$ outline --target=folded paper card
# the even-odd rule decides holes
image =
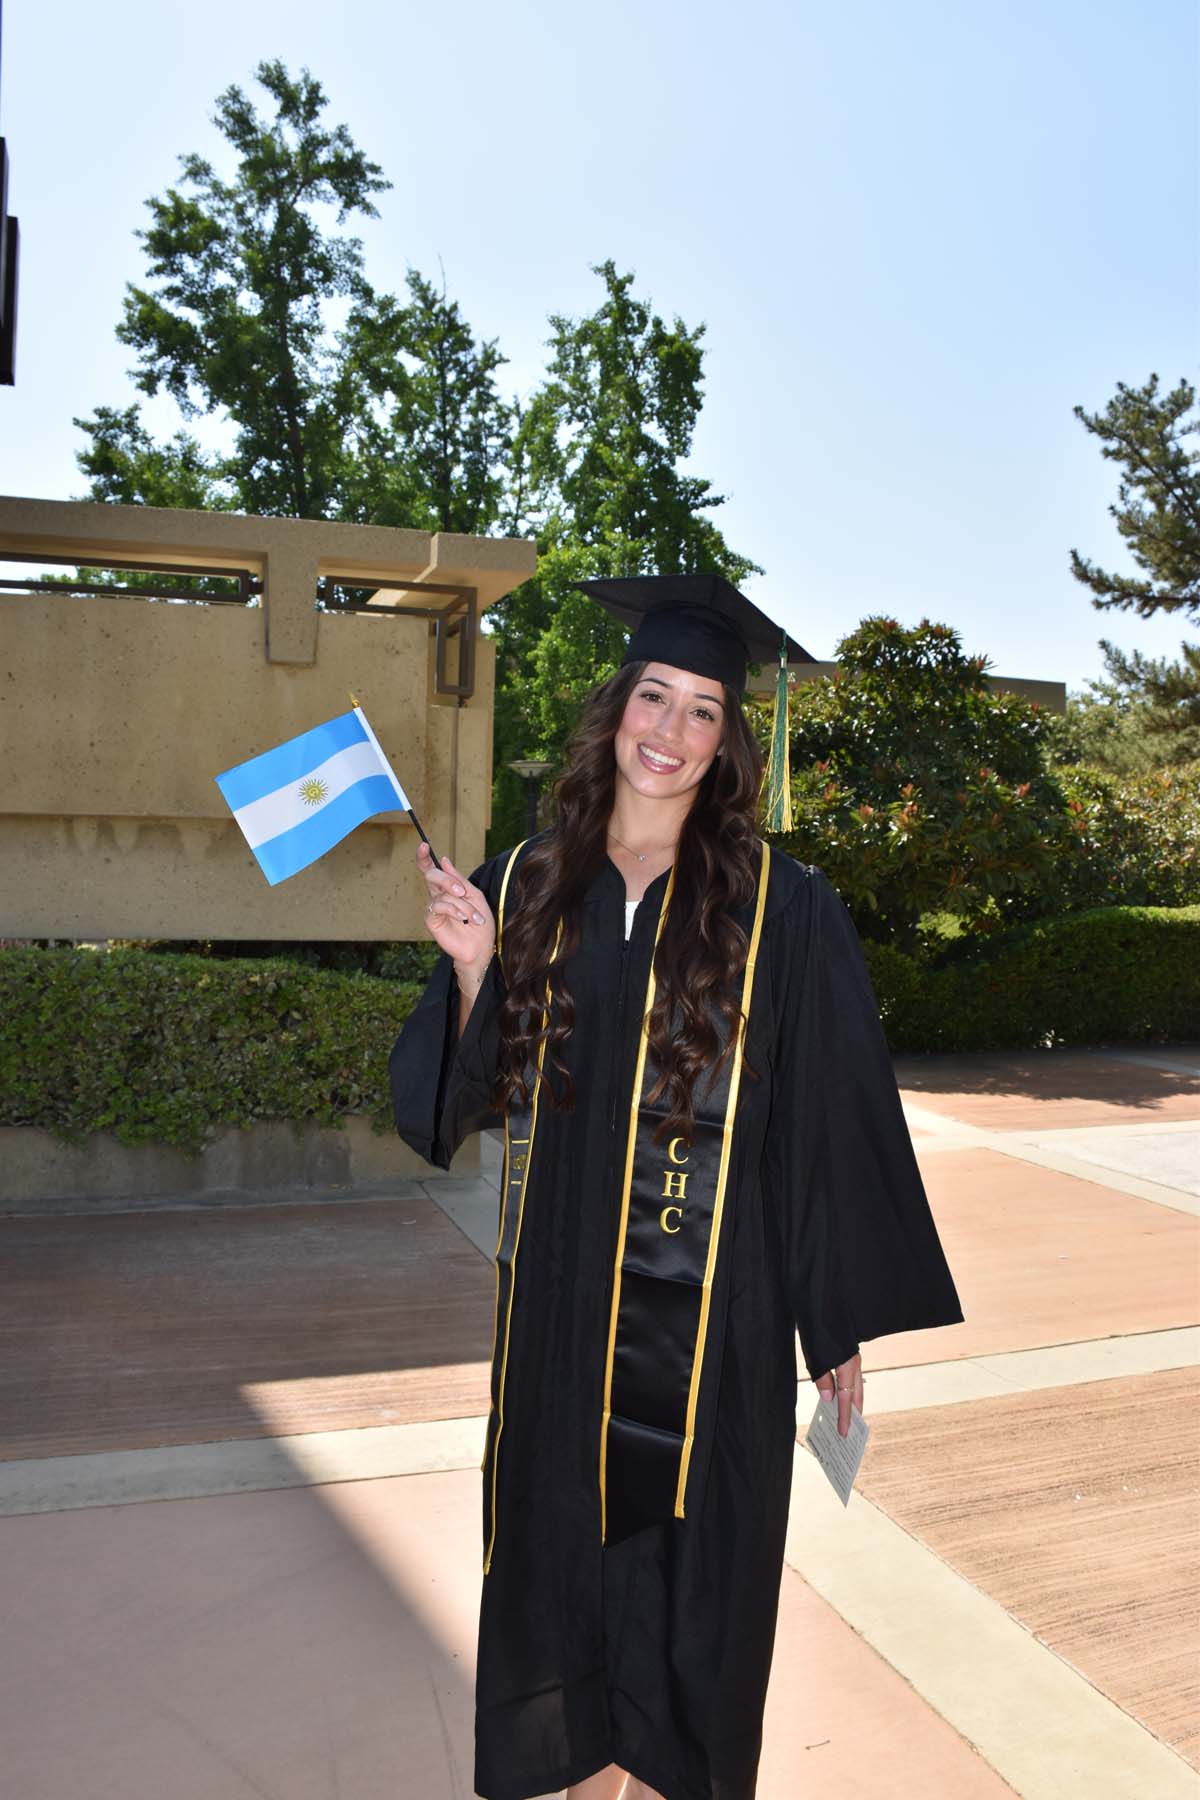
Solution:
[[[819,1398],[805,1441],[842,1501],[846,1506],[869,1436],[869,1427],[858,1409],[852,1403],[849,1430],[844,1438],[838,1432],[837,1404]]]

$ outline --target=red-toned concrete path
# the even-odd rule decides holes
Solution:
[[[245,1797],[446,1800],[472,1794],[471,1674],[480,1577],[478,1467],[492,1321],[496,1154],[489,1145],[489,1180],[432,1179],[422,1188],[265,1205],[0,1221],[6,1300],[0,1319],[0,1558],[5,1570],[0,1692],[5,1791],[26,1800],[221,1800]],[[1200,1060],[1192,1048],[909,1061],[897,1070],[923,1173],[964,1301],[965,1324],[866,1346],[872,1446],[844,1513],[800,1447],[759,1788],[760,1800],[833,1793],[855,1800],[1026,1795],[1031,1800],[1195,1800],[1198,1500],[1195,1371],[1200,1229]]]

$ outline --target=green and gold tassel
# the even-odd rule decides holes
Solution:
[[[782,634],[773,726],[768,760],[764,780],[766,799],[763,824],[766,832],[778,835],[791,833],[792,827],[789,727],[789,697],[787,663],[787,633]]]

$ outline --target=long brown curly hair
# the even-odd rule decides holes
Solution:
[[[690,1135],[693,1125],[693,1086],[708,1068],[710,1088],[734,1048],[748,940],[732,911],[753,899],[761,854],[754,826],[764,758],[743,714],[738,693],[727,685],[724,689],[725,729],[720,750],[699,784],[677,843],[674,892],[654,958],[656,993],[649,1026],[649,1052],[661,1075],[643,1103],[663,1102],[669,1110],[653,1136]],[[501,962],[507,990],[500,1017],[500,1070],[491,1100],[500,1112],[518,1095],[523,1106],[531,1101],[525,1073],[536,1061],[543,1037],[543,1095],[556,1110],[574,1111],[575,1083],[559,1052],[575,1028],[575,1003],[564,978],[564,966],[581,943],[584,897],[603,866],[616,785],[615,739],[629,696],[648,665],[642,660],[625,665],[590,693],[568,747],[568,765],[553,789],[557,823],[521,859],[506,900]],[[541,1028],[548,979],[551,993],[548,1028]],[[721,1034],[713,1023],[714,1006],[725,1023]],[[552,962],[560,919],[563,934]],[[559,1094],[551,1070],[563,1078]],[[743,1071],[759,1078],[744,1058]]]

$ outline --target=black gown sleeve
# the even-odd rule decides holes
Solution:
[[[796,916],[787,933],[768,1152],[775,1160],[786,1288],[808,1372],[814,1379],[850,1358],[864,1341],[884,1334],[959,1322],[963,1315],[924,1191],[861,944],[845,903],[824,873],[814,866],[807,870],[807,890],[786,910]]]
[[[499,1017],[505,991],[498,958],[494,953],[460,1039],[458,1030],[460,996],[452,958],[442,951],[422,996],[404,1024],[388,1060],[396,1129],[403,1140],[431,1165],[445,1170],[467,1136],[503,1121],[492,1108],[489,1095],[497,1072],[500,1047]],[[500,858],[487,859],[468,879],[485,893],[494,915],[498,901]]]

